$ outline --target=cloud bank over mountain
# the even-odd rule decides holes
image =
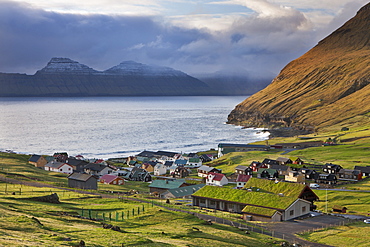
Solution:
[[[95,0],[89,4],[75,3],[71,1],[53,1],[54,6],[49,2],[35,0],[30,3],[18,1],[0,1],[0,32],[1,36],[0,49],[0,72],[16,72],[34,74],[38,68],[43,67],[51,57],[59,56],[72,58],[100,70],[104,70],[124,60],[133,60],[142,63],[173,67],[191,74],[196,73],[223,71],[249,71],[253,74],[276,73],[289,61],[303,54],[321,38],[345,22],[350,16],[354,16],[356,12],[365,1],[337,1],[332,13],[322,15],[330,7],[320,2],[297,1],[293,4],[288,1],[271,1],[261,0],[239,1],[199,1],[197,6],[188,7],[183,1],[176,1],[172,4],[179,8],[183,5],[182,11],[169,8],[169,1],[139,1],[134,4],[124,1],[109,1],[110,5],[103,5],[101,1]],[[216,10],[219,5],[230,12]]]

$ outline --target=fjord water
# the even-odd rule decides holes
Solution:
[[[75,98],[0,98],[0,150],[12,150],[19,153],[42,154],[51,155],[55,152],[67,152],[71,155],[81,154],[89,158],[127,157],[145,150],[153,151],[162,150],[186,153],[190,152],[203,151],[213,148],[217,149],[218,143],[247,143],[266,139],[268,135],[259,133],[258,129],[243,129],[239,127],[225,124],[228,115],[235,106],[246,98],[245,96],[217,96],[197,97],[190,96],[186,97],[97,97]]]

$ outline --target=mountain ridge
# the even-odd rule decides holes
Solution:
[[[249,126],[273,128],[288,127],[309,132],[335,124],[360,115],[367,115],[370,111],[370,64],[370,3],[360,9],[354,17],[321,41],[305,54],[287,64],[273,81],[264,89],[253,95],[235,107],[228,117],[228,123]]]
[[[225,80],[217,83],[211,82],[207,83],[183,72],[169,67],[147,65],[131,61],[124,61],[117,65],[103,71],[96,70],[69,58],[55,57],[49,61],[45,67],[39,70],[33,75],[14,73],[0,73],[0,97],[35,97],[39,96],[48,97],[56,96],[60,97],[105,96],[198,96],[221,95],[246,95],[251,94],[265,86],[256,80],[252,82],[243,80],[242,84],[257,84],[252,87],[245,87],[245,90],[241,89],[240,82],[229,82]]]

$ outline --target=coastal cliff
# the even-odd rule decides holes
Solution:
[[[297,59],[289,63],[272,82],[269,86],[253,95],[235,107],[228,117],[228,123],[246,126],[276,128],[288,127],[297,131],[309,132],[358,117],[369,117],[370,105],[370,3],[360,9],[354,17],[319,43],[305,54]]]

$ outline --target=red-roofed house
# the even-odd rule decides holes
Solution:
[[[236,188],[237,187],[239,189],[243,188],[248,180],[253,176],[251,175],[238,174],[238,176],[236,180],[237,184]]]
[[[211,172],[207,175],[206,179],[206,183],[207,185],[222,186],[228,184],[228,180],[224,174]]]
[[[113,175],[109,174],[105,174],[107,175],[103,175],[100,179],[100,182],[106,184],[119,185],[123,185],[124,183],[124,179],[118,176]]]

